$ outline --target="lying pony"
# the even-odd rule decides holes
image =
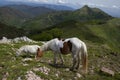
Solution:
[[[16,52],[16,56],[22,55],[24,53],[37,54],[38,50],[39,50],[40,46],[36,45],[27,45],[20,47]]]

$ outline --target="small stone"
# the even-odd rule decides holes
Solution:
[[[7,77],[10,75],[8,74],[10,73],[6,72],[3,77],[2,80],[7,80]]]
[[[65,70],[65,71],[69,71],[69,68],[68,68],[66,69]]]
[[[22,80],[21,77],[18,77],[17,80]]]
[[[59,75],[57,74],[54,75],[57,77],[59,77]]]
[[[34,71],[39,71],[39,68],[33,68]]]
[[[23,66],[29,66],[29,64],[25,64],[27,63],[23,64]]]
[[[76,76],[79,78],[83,77],[82,76],[81,74],[77,73],[76,72]]]
[[[34,59],[30,58],[26,58],[21,61],[25,62],[28,61],[32,61]]]
[[[111,70],[107,68],[103,67],[102,66],[101,71],[112,76],[116,75],[115,74],[114,71]]]

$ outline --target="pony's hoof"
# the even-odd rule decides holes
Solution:
[[[56,63],[54,63],[53,66],[56,67],[59,65]]]
[[[75,69],[71,68],[68,70],[72,71]]]
[[[77,69],[70,68],[70,71],[77,72]]]
[[[74,68],[77,70],[78,70],[79,67]]]
[[[64,66],[63,62],[62,64],[61,62],[60,65]]]

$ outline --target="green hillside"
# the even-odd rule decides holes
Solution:
[[[71,20],[85,22],[83,21],[96,20],[100,20],[105,21],[109,19],[111,19],[113,18],[99,9],[95,8],[90,8],[87,6],[85,6],[80,9],[73,11],[64,11],[52,13],[43,15],[44,16],[37,16],[36,18],[29,20],[28,21],[24,23],[23,27],[27,30],[31,31],[38,30],[36,31],[47,28],[60,23],[66,21]]]
[[[10,38],[14,38],[20,36],[24,36],[25,35],[25,31],[22,29],[11,26],[6,25],[0,22],[0,38],[5,37]]]
[[[110,46],[112,50],[117,51],[120,51],[119,49],[120,47],[120,45],[117,44],[120,44],[119,42],[120,36],[119,31],[120,33],[120,19],[110,19],[112,20],[109,20],[105,23],[100,22],[102,21],[93,21],[95,20],[91,21],[84,22],[76,21],[66,21],[50,28],[45,29],[44,31],[40,32],[40,35],[39,32],[34,35],[30,35],[31,37],[31,38],[39,40],[44,40],[49,39],[47,40],[54,38],[54,37],[58,37],[60,36],[64,38],[69,37],[79,37],[80,39],[89,41],[95,43],[100,44],[104,44]]]

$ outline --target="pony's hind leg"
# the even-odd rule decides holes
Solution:
[[[74,53],[72,53],[73,61],[72,67],[69,69],[72,71],[74,71],[76,63],[77,63],[77,55]]]
[[[80,53],[78,53],[77,56],[77,63],[75,69],[78,69],[80,64]]]

